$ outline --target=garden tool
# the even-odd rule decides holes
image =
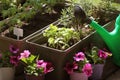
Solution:
[[[112,52],[113,61],[116,65],[120,66],[120,13],[116,19],[115,23],[114,27],[115,26],[114,30],[110,32],[105,29],[105,28],[100,25],[95,21],[86,16],[85,12],[84,11],[81,7],[77,5],[78,6],[75,6],[74,10],[74,14],[76,18],[78,18],[82,21],[89,24],[89,25],[93,27],[102,38],[111,52]]]

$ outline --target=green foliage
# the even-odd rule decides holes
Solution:
[[[72,21],[71,19],[74,17],[73,12],[73,6],[70,6],[70,7],[63,9],[61,13],[62,14],[59,20],[61,25],[63,25],[65,27],[69,27],[71,25]]]
[[[36,68],[36,64],[32,64],[34,65],[30,65],[26,67],[25,66],[26,73],[29,75],[33,75],[37,76],[44,71],[43,68],[38,69]]]
[[[100,58],[99,59],[98,52],[98,48],[94,46],[91,50],[89,54],[88,52],[88,56],[92,59],[92,63],[94,64],[101,63],[105,62]]]
[[[43,36],[48,38],[48,46],[58,49],[65,50],[66,49],[75,43],[80,40],[79,33],[74,30],[75,29],[69,28],[64,28],[66,27],[58,28],[58,27],[51,24],[43,33]]]
[[[44,70],[42,68],[38,69],[37,67],[36,69],[36,61],[38,60],[39,56],[36,56],[31,54],[28,58],[22,58],[21,61],[24,62],[26,67],[25,68],[25,72],[30,75],[33,75],[38,76],[40,71],[42,71]],[[38,71],[39,71],[39,72],[38,73]],[[41,73],[42,73],[43,72],[41,72]],[[42,70],[41,70],[41,69],[42,69]]]
[[[10,59],[11,53],[9,52],[6,52],[2,53],[2,60],[0,60],[0,67],[8,67],[6,66],[11,67],[12,67],[12,64],[10,64]]]
[[[29,64],[33,64],[36,58],[36,56],[32,55],[31,56],[27,58],[23,58],[21,59],[24,63]]]
[[[0,3],[1,4],[3,5],[0,5],[0,14],[2,14],[2,18],[3,16],[4,20],[0,21],[0,23],[4,23],[5,24],[0,24],[0,27],[7,25],[10,27],[20,27],[24,25],[25,25],[25,23],[29,22],[30,19],[34,17],[34,15],[38,13],[39,12],[42,14],[46,13],[50,13],[54,11],[53,10],[54,5],[58,4],[56,3],[60,3],[64,4],[65,0],[25,0],[24,2],[20,0],[1,0]],[[21,22],[20,24],[16,21],[20,20]]]
[[[74,17],[73,12],[74,14],[74,8],[72,4],[71,6],[70,6],[67,8],[63,9],[61,13],[62,13],[62,14],[59,20],[60,21],[60,25],[63,25],[64,27],[73,28],[76,30],[74,31],[78,31],[80,35],[80,37],[81,39],[88,35],[88,33],[89,35],[92,30],[93,32],[93,28],[90,27],[85,24],[84,24],[78,19]],[[86,26],[87,26],[87,27],[86,28]]]
[[[115,19],[116,17],[120,12],[117,8],[114,8],[116,7],[112,5],[113,3],[112,4],[113,0],[101,0],[97,1],[99,0],[94,1],[90,0],[83,0],[85,1],[81,0],[70,0],[73,6],[74,5],[76,4],[81,6],[84,10],[88,16],[90,16],[94,17],[97,22],[102,25],[110,21]]]

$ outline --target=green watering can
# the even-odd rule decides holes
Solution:
[[[80,6],[75,6],[74,11],[74,13],[75,17],[81,19],[82,22],[86,22],[87,23],[95,29],[100,35],[105,42],[108,47],[112,53],[113,58],[113,62],[117,65],[120,66],[120,13],[116,19],[115,26],[115,27],[113,31],[109,32],[96,22],[93,20],[92,20],[86,16],[85,12],[84,12]]]

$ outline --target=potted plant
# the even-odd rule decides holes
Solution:
[[[19,55],[18,53],[19,49],[12,45],[10,45],[9,50],[4,52],[0,52],[0,79],[3,80],[13,80],[14,79],[15,71],[15,67],[18,66],[19,58],[18,54]],[[7,76],[8,77],[5,76],[6,74]]]
[[[37,79],[42,80],[44,80],[45,74],[48,74],[46,73],[50,72],[54,70],[52,63],[44,61],[45,60],[41,60],[40,61],[39,56],[32,55],[29,50],[25,50],[21,53],[20,54],[20,58],[19,58],[24,65],[24,69],[25,69],[24,73],[25,73],[26,80],[39,80]]]
[[[91,77],[90,76],[91,79],[100,80],[102,75],[103,69],[105,62],[106,58],[110,57],[111,55],[112,57],[112,54],[106,50],[99,49],[98,47],[94,46],[89,50],[87,51],[86,49],[86,55],[87,55],[89,60],[92,65],[93,69],[93,73]]]
[[[73,56],[74,61],[73,59],[72,63],[68,63],[68,61],[66,65],[65,64],[65,69],[70,76],[70,80],[88,80],[88,76],[89,78],[92,74],[92,66],[91,65],[85,56],[86,55],[82,52],[79,52]]]

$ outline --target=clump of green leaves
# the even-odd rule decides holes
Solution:
[[[92,60],[91,59],[92,63],[96,64],[99,63],[103,63],[104,62],[100,57],[99,59],[98,52],[99,49],[98,48],[94,46],[94,48],[93,46],[91,50],[89,54],[88,52],[88,55]]]
[[[62,14],[59,20],[60,21],[60,25],[64,25],[62,26],[69,28],[73,28],[77,31],[79,32],[80,36],[81,39],[88,35],[92,30],[93,32],[93,28],[92,28],[89,26],[88,26],[80,21],[80,19],[76,18],[73,13],[74,13],[74,6],[72,5],[67,8],[63,9],[61,13],[62,13]],[[87,27],[86,28],[86,26],[87,26]]]
[[[0,27],[6,26],[6,25],[10,27],[22,27],[23,25],[27,25],[29,22],[31,18],[32,18],[38,13],[44,14],[45,13],[52,13],[55,5],[59,3],[64,4],[65,0],[1,0],[0,3],[0,14],[1,14],[3,18],[4,19],[0,21]],[[3,23],[5,24],[2,24]]]
[[[25,63],[26,67],[25,68],[25,72],[30,75],[34,75],[38,76],[39,74],[38,73],[39,69],[36,68],[36,61],[38,60],[38,56],[32,55],[31,55],[27,58],[22,58],[21,61]],[[41,70],[40,69],[40,71],[41,71]]]
[[[69,27],[71,25],[72,21],[71,19],[74,17],[73,12],[73,6],[70,6],[70,7],[63,9],[61,13],[62,14],[59,20],[61,25],[63,25],[65,27]]]
[[[79,41],[80,40],[80,36],[78,32],[71,28],[64,28],[66,27],[58,28],[58,27],[53,25],[52,23],[43,33],[43,36],[48,38],[48,46],[50,46],[50,47],[62,50],[64,50],[68,48],[74,44],[75,43]]]

